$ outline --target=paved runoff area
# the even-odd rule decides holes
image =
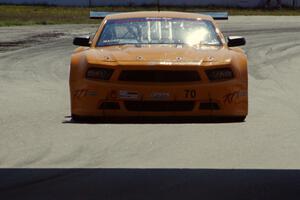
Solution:
[[[0,29],[0,168],[168,168],[175,168],[246,169],[300,169],[300,163],[300,56],[300,17],[233,16],[227,21],[219,22],[225,35],[237,35],[246,36],[247,44],[244,48],[249,58],[249,115],[245,123],[168,123],[114,124],[110,123],[94,124],[80,124],[72,123],[70,119],[68,79],[70,56],[75,47],[71,44],[74,36],[92,33],[96,31],[98,25],[65,25],[2,27]]]

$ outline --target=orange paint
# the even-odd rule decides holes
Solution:
[[[76,49],[71,58],[70,76],[71,110],[72,115],[81,116],[192,116],[231,116],[246,117],[248,113],[248,85],[247,58],[242,49],[236,47],[232,48],[228,47],[222,34],[214,20],[208,16],[190,13],[174,12],[132,12],[107,16],[102,22],[94,37],[90,47],[80,47]],[[194,47],[185,45],[179,48],[173,45],[144,45],[140,47],[131,45],[96,47],[97,42],[106,22],[112,19],[137,18],[145,18],[147,17],[203,19],[211,21],[216,27],[218,35],[222,42],[221,46]],[[87,70],[92,67],[112,69],[113,73],[109,80],[92,80],[86,78]],[[231,69],[234,75],[233,79],[214,81],[210,80],[206,70],[223,68]],[[77,98],[79,90],[93,90],[97,95],[86,96]],[[114,107],[104,109],[98,108],[103,102],[116,103],[120,106],[118,110]],[[156,109],[165,106],[161,111]]]

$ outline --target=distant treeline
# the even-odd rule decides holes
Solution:
[[[105,6],[155,6],[159,2],[161,6],[183,6],[187,7],[196,6],[203,7],[207,6],[222,7],[233,7],[252,8],[263,7],[266,3],[267,0],[0,0],[0,4],[5,4],[40,5],[63,6],[77,6],[82,7]],[[281,0],[283,6],[288,7],[300,7],[300,0]],[[272,3],[275,4],[277,0],[272,0]]]

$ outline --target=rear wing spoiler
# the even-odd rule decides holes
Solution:
[[[216,12],[206,11],[204,11],[202,12],[197,13],[200,14],[211,16],[214,20],[228,20],[228,12]],[[123,12],[108,12],[94,11],[90,11],[90,18],[93,19],[104,19],[106,16],[116,14],[125,13]]]

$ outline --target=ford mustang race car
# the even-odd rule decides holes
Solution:
[[[73,120],[80,120],[86,117],[152,117],[156,116],[165,117],[229,117],[237,121],[244,121],[248,112],[248,85],[247,58],[243,50],[237,47],[246,43],[244,37],[234,36],[224,37],[214,19],[219,18],[203,14],[179,12],[154,11],[138,12],[105,14],[98,30],[93,38],[87,37],[75,37],[73,43],[80,46],[72,55],[70,69],[70,83],[71,112]]]

